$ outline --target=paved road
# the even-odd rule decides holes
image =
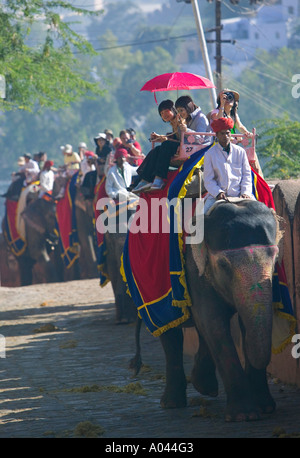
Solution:
[[[142,350],[145,367],[135,379],[127,366],[135,350],[133,325],[115,325],[113,297],[110,287],[99,288],[97,279],[84,281],[53,285],[43,285],[20,288],[0,288],[0,305],[1,333],[6,338],[6,358],[0,358],[0,438],[46,438],[101,437],[107,441],[118,438],[169,438],[174,440],[198,438],[271,438],[280,431],[288,434],[300,432],[299,418],[300,390],[293,387],[285,386],[271,379],[271,388],[278,405],[277,412],[257,422],[241,423],[225,423],[223,419],[225,400],[224,392],[217,398],[202,398],[188,382],[188,395],[189,405],[186,409],[163,410],[160,406],[160,398],[163,389],[164,359],[159,340],[144,329],[142,333]],[[188,376],[192,365],[191,357],[186,354],[185,361]]]

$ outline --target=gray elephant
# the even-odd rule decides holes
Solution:
[[[114,216],[114,209],[111,213],[111,218],[114,218],[115,228],[114,226],[114,231],[108,231],[104,233],[104,238],[105,254],[103,259],[104,263],[102,267],[102,273],[111,283],[115,298],[116,316],[116,324],[125,324],[133,322],[136,320],[137,314],[136,308],[132,299],[126,292],[126,285],[123,280],[120,270],[121,270],[121,259],[126,239],[127,224],[130,218],[134,213],[136,209],[135,205],[133,203],[132,208],[126,207],[126,218],[124,221],[119,219],[118,208],[118,201],[115,201],[116,216]],[[109,222],[110,217],[107,217],[107,222]]]
[[[259,201],[243,200],[239,204],[227,203],[220,204],[205,218],[204,244],[186,245],[185,260],[185,268],[187,284],[192,303],[191,311],[193,322],[199,334],[199,348],[195,358],[191,379],[195,388],[203,395],[217,396],[218,392],[217,370],[223,382],[227,397],[225,421],[258,420],[262,413],[272,413],[275,408],[275,403],[269,391],[266,374],[271,355],[273,310],[272,305],[272,276],[278,249],[278,244],[280,232],[275,212]],[[180,326],[164,332],[160,337],[166,358],[166,387],[160,403],[165,408],[185,407],[186,403],[186,380],[183,364],[183,334]],[[230,329],[231,318],[237,313],[243,338],[244,369],[240,361]],[[141,365],[138,350],[134,363]]]
[[[16,257],[19,267],[20,281],[22,286],[28,285],[32,284],[34,274],[36,282],[52,282],[61,281],[61,271],[57,263],[55,252],[58,246],[58,240],[54,233],[55,225],[55,205],[53,201],[47,201],[43,199],[35,198],[25,208],[22,213],[22,217],[24,222],[26,235],[26,248],[23,253]],[[3,224],[2,229],[5,236],[6,233],[6,226]]]
[[[79,248],[79,256],[71,267],[65,269],[64,275],[66,280],[69,280],[83,278],[97,278],[97,266],[94,241],[94,220],[92,199],[86,199],[82,193],[80,185],[76,184],[76,192],[74,201],[75,209],[76,226]],[[64,176],[58,176],[55,180],[52,195],[54,199],[63,196],[69,179]]]

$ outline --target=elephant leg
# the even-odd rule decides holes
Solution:
[[[183,336],[182,329],[178,328],[172,328],[161,335],[160,338],[165,354],[166,360],[166,384],[164,393],[161,399],[161,406],[164,408],[176,408],[185,407],[187,403],[186,394],[186,380],[183,363]]]
[[[230,320],[232,313],[229,312],[228,306],[207,282],[199,284],[200,289],[195,296],[195,291],[193,291],[193,315],[196,325],[207,344],[214,359],[217,368],[222,379],[227,396],[227,403],[225,415],[225,421],[233,421],[256,420],[260,418],[260,411],[244,370],[241,365],[231,334],[230,325]],[[197,302],[197,296],[203,298],[203,303],[199,305]]]
[[[27,286],[32,284],[33,278],[33,274],[32,270],[35,263],[35,261],[29,257],[25,256],[21,256],[18,258],[18,262],[20,274],[20,278],[21,286]]]
[[[194,365],[191,376],[191,381],[194,387],[197,391],[203,395],[213,396],[214,397],[218,395],[218,383],[216,375],[216,369],[215,365],[205,341],[202,337],[198,331],[199,343],[199,347],[198,351],[195,356]]]
[[[253,389],[256,401],[260,409],[261,413],[266,414],[273,413],[276,408],[276,404],[270,392],[268,383],[267,378],[266,369],[257,369],[252,366],[247,355],[245,341],[245,329],[243,324],[241,320],[239,320],[242,337],[245,362],[245,371],[252,389]]]
[[[136,307],[133,302],[133,300],[129,296],[125,290],[125,288],[124,287],[124,292],[122,295],[122,320],[126,323],[132,323],[136,321],[137,315],[137,311]]]

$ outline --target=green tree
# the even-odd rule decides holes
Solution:
[[[300,174],[300,122],[296,121],[291,121],[286,117],[283,119],[272,119],[261,124],[262,130],[260,135],[261,139],[259,143],[258,150],[260,156],[267,159],[264,168],[264,172],[267,177],[283,179],[299,178]]]
[[[71,24],[61,19],[60,11],[68,12],[74,15],[97,15],[102,12],[92,12],[71,6],[68,2],[57,0],[52,1],[28,0],[21,1],[15,0],[2,1],[0,7],[0,74],[4,75],[6,80],[6,99],[0,101],[0,109],[3,111],[15,108],[28,110],[32,110],[38,107],[50,107],[54,109],[60,108],[84,95],[101,94],[98,82],[93,81],[91,77],[81,71],[80,58],[83,54],[96,55],[95,51],[89,42],[73,30]],[[32,29],[37,23],[41,27],[35,45],[29,46]]]

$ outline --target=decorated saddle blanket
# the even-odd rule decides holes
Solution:
[[[25,235],[19,231],[17,222],[19,213],[18,208],[19,203],[17,201],[6,199],[5,203],[5,207],[4,226],[3,231],[6,242],[12,252],[15,256],[19,256],[23,254],[26,249],[27,245]]]
[[[143,319],[148,329],[154,336],[158,336],[167,330],[185,322],[190,316],[191,301],[187,289],[185,277],[183,251],[184,247],[183,232],[176,230],[180,222],[180,201],[186,194],[188,185],[191,181],[195,171],[202,166],[207,147],[194,154],[178,169],[169,173],[164,189],[147,193],[141,193],[140,200],[135,216],[128,232],[123,252],[121,271],[129,292],[137,308],[139,316]],[[162,203],[158,209],[158,202]]]
[[[56,208],[56,229],[59,236],[61,251],[61,256],[66,267],[66,268],[70,268],[79,257],[79,246],[75,208],[76,186],[78,175],[77,171],[70,180],[68,180],[63,198],[57,201]]]
[[[106,192],[105,187],[106,178],[104,175],[95,187],[94,192],[93,208],[94,210],[94,227],[96,251],[97,263],[97,267],[100,279],[100,286],[104,287],[110,280],[106,264],[106,257],[107,253],[106,242],[104,235],[106,230],[103,225],[98,222],[102,215],[107,222],[111,219],[115,224],[114,230],[118,232],[121,221],[125,223],[127,231],[127,219],[128,211],[133,211],[136,209],[137,201],[137,196],[134,195],[134,199],[126,199],[123,201],[114,200],[109,198]],[[105,199],[102,201],[105,205],[102,204],[97,206],[97,204],[101,199]]]

